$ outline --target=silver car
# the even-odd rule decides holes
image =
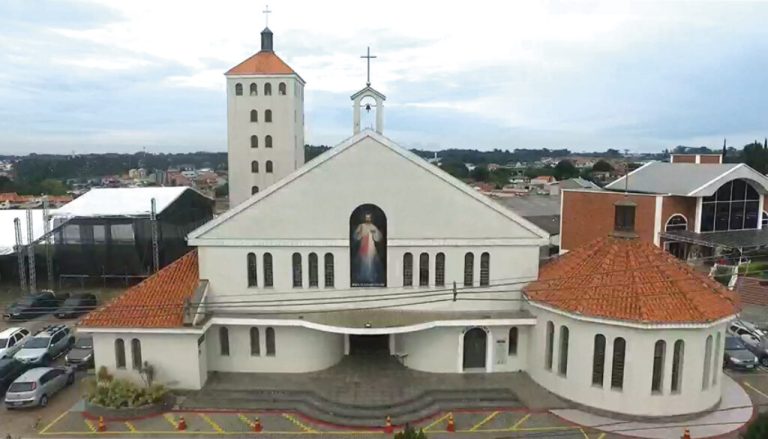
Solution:
[[[8,389],[5,396],[5,404],[8,409],[39,406],[43,407],[47,406],[50,397],[74,382],[74,370],[67,368],[62,368],[38,367],[30,370],[24,373],[11,384]]]
[[[70,347],[74,344],[75,340],[70,329],[63,325],[57,325],[44,328],[27,341],[17,353],[13,357],[24,363],[35,366],[45,366],[50,364],[54,360],[60,356],[65,354]]]

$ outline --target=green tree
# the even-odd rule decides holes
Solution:
[[[453,160],[448,160],[441,162],[439,167],[444,171],[459,179],[464,179],[469,177],[469,172],[467,168],[463,162]]]
[[[612,172],[614,169],[612,165],[606,161],[604,160],[599,160],[593,165],[592,170],[594,172]]]
[[[744,433],[740,434],[742,439],[763,439],[768,438],[768,413],[761,413],[751,422]]]
[[[530,168],[526,169],[525,174],[528,178],[534,178],[540,176],[550,176],[554,175],[554,168],[550,167],[545,167],[543,168]]]
[[[488,182],[491,178],[491,174],[489,170],[484,166],[477,166],[470,172],[470,176],[474,181],[481,182]]]
[[[215,188],[215,196],[218,197],[224,197],[228,195],[229,191],[228,183],[226,183],[222,185]]]
[[[571,161],[567,160],[562,160],[558,162],[554,169],[554,175],[557,180],[561,180],[578,177],[579,175],[579,170],[575,167]]]
[[[490,181],[495,182],[496,187],[500,189],[507,185],[512,174],[512,170],[505,168],[499,168],[490,172]]]
[[[52,195],[63,195],[67,193],[67,186],[60,180],[50,178],[42,180],[38,185],[38,189],[36,192],[38,192],[41,194]]]
[[[764,148],[760,142],[754,142],[744,146],[742,153],[742,161],[762,174],[768,173],[768,149]]]

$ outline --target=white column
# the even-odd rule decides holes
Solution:
[[[376,102],[376,130],[379,134],[383,134],[383,100],[377,97]]]
[[[759,200],[758,221],[757,227],[758,229],[762,229],[763,214],[764,206],[764,195],[760,194]]]
[[[702,206],[702,202],[703,198],[701,197],[697,197],[696,202],[696,211],[694,221],[694,230],[697,234],[701,232],[701,226]]]
[[[361,116],[360,111],[360,98],[353,100],[353,134],[356,134],[360,132],[360,120]]]
[[[655,198],[655,209],[654,230],[654,234],[653,236],[655,246],[660,246],[660,235],[662,224],[662,216],[663,196],[658,194]]]

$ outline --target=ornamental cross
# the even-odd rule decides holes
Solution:
[[[268,28],[268,21],[269,15],[267,15],[273,12],[270,10],[268,5],[266,5],[265,8],[265,10],[261,11],[264,13],[265,17],[266,28],[267,26]]]
[[[370,47],[367,47],[367,54],[363,56],[359,57],[367,60],[367,80],[366,85],[369,86],[371,85],[370,76],[370,60],[378,57],[376,56],[372,56],[370,53]]]

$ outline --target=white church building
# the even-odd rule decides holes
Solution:
[[[201,389],[211,372],[270,373],[304,373],[332,367],[348,355],[392,355],[406,368],[444,374],[526,372],[543,387],[568,400],[607,411],[648,416],[696,413],[715,407],[720,399],[721,363],[725,324],[737,312],[730,292],[654,247],[632,238],[633,205],[617,205],[617,232],[540,267],[539,247],[548,244],[548,233],[383,136],[383,95],[369,86],[353,95],[353,136],[303,165],[303,81],[272,52],[272,33],[265,29],[261,51],[227,73],[231,209],[187,236],[193,251],[82,320],[80,329],[93,334],[96,366],[104,366],[117,376],[139,380],[143,365],[152,365],[156,381],[181,389]],[[372,128],[361,126],[361,113],[376,112]],[[252,109],[258,112],[258,122],[249,122]],[[258,136],[258,146],[251,146],[251,136]],[[268,161],[273,172],[262,175]],[[258,160],[258,174],[249,164]],[[271,148],[262,142],[272,135]],[[276,94],[264,93],[268,84]]]

